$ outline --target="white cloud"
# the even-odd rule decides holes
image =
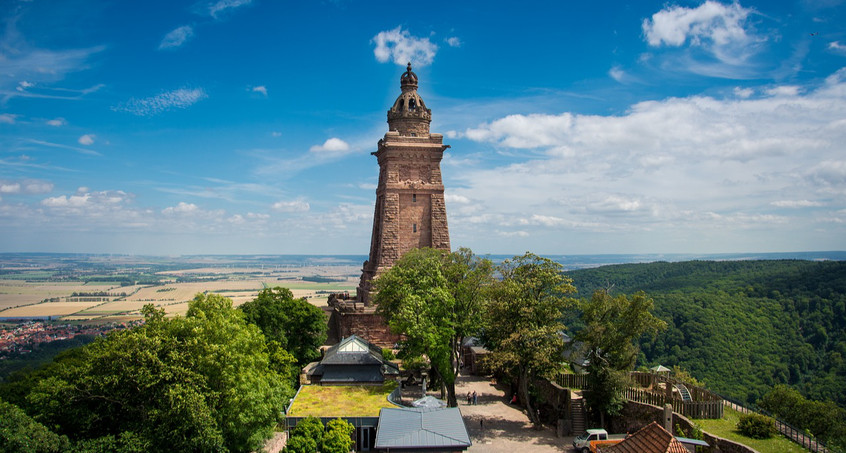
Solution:
[[[195,213],[200,212],[200,208],[196,204],[183,202],[180,202],[175,206],[168,207],[162,210],[162,213],[166,215],[180,215],[191,214]]]
[[[221,0],[207,4],[206,9],[209,16],[216,18],[221,14],[250,4],[253,0]]]
[[[60,118],[57,118],[46,121],[46,124],[55,127],[59,127],[67,125],[67,121],[63,118],[59,117]]]
[[[597,232],[626,231],[631,250],[696,249],[704,251],[737,248],[771,250],[775,242],[789,249],[790,238],[803,231],[820,230],[834,244],[846,233],[820,224],[846,207],[846,164],[842,143],[846,143],[846,68],[828,77],[824,83],[812,86],[785,85],[744,88],[723,98],[694,96],[636,103],[622,115],[583,115],[572,113],[507,115],[457,134],[488,148],[486,152],[509,156],[510,164],[492,167],[473,164],[443,175],[451,187],[460,187],[460,195],[473,201],[474,210],[458,203],[450,212],[450,224],[471,243],[486,231],[518,229],[532,233],[529,238],[514,237],[513,248],[542,248],[563,235],[573,237],[574,246],[588,253],[606,250],[607,244],[580,242]],[[809,207],[818,208],[812,217],[799,208]],[[758,91],[768,96],[753,97]]]
[[[735,87],[733,91],[733,92],[737,97],[746,99],[750,97],[754,94],[754,90],[750,88],[747,88]]]
[[[842,44],[838,41],[834,41],[829,43],[828,48],[833,51],[842,53],[846,53],[846,45]]]
[[[20,183],[12,183],[0,182],[0,193],[20,193],[21,189]]]
[[[53,184],[46,181],[33,179],[27,179],[15,181],[9,180],[4,180],[0,179],[0,193],[13,194],[41,194],[50,192],[53,188]]]
[[[272,137],[277,138],[282,136],[282,133],[278,131],[272,131],[271,134]]]
[[[116,111],[122,111],[134,114],[140,116],[149,116],[158,114],[175,108],[184,109],[208,97],[205,91],[201,88],[183,88],[161,93],[155,96],[140,99],[132,98],[126,102],[112,109]]]
[[[82,136],[78,139],[78,143],[84,145],[88,146],[93,144],[94,142],[95,135],[91,134],[86,134]]]
[[[626,74],[619,66],[615,66],[610,69],[608,73],[610,77],[611,77],[618,82],[623,82],[626,75]]]
[[[669,6],[653,15],[651,19],[644,19],[642,25],[643,30],[650,45],[656,47],[663,45],[679,47],[689,40],[694,46],[710,42],[716,45],[725,45],[733,43],[744,43],[749,40],[744,27],[747,17],[753,11],[742,7],[739,3],[725,5],[709,0],[694,9],[680,6]]]
[[[417,66],[425,66],[431,64],[436,54],[438,47],[430,41],[428,37],[422,38],[412,36],[408,30],[402,30],[401,25],[392,30],[379,32],[371,41],[376,45],[374,52],[377,61],[384,63],[392,60],[397,65],[405,65],[410,62]]]
[[[194,33],[193,27],[189,25],[184,25],[173,30],[166,34],[160,43],[158,49],[171,49],[180,47],[193,37]]]
[[[821,202],[806,200],[779,200],[771,203],[771,205],[778,207],[794,208],[813,207],[820,207],[825,205]]]
[[[132,201],[133,196],[123,191],[96,191],[92,192],[79,190],[76,195],[50,197],[41,201],[41,205],[46,208],[56,215],[65,215],[83,218],[87,216],[94,218],[104,217],[124,210],[127,205]]]
[[[445,39],[445,41],[450,47],[454,47],[456,48],[461,46],[462,44],[461,40],[457,37],[450,37]]]
[[[261,85],[262,86],[258,86],[252,87],[251,91],[254,92],[255,92],[265,95],[263,96],[267,96],[268,94],[267,89],[265,86]]]
[[[455,194],[447,192],[444,197],[446,202],[450,203],[463,204],[467,204],[471,202],[471,200],[465,196]]]
[[[31,93],[29,89],[36,86],[55,82],[61,80],[69,73],[85,70],[88,66],[87,61],[91,56],[104,50],[106,46],[96,46],[87,48],[55,50],[33,47],[30,43],[18,30],[16,22],[20,16],[16,16],[4,20],[4,32],[0,38],[0,49],[14,50],[10,52],[3,51],[1,55],[3,77],[0,77],[0,95],[5,96],[6,99],[19,96],[70,99],[79,98],[69,97],[67,93],[55,94],[47,94]]]
[[[767,95],[774,96],[798,96],[800,88],[797,86],[784,85],[768,89],[765,91]]]
[[[311,152],[330,152],[334,153],[345,152],[350,150],[350,145],[344,141],[338,138],[328,138],[322,145],[316,145],[312,146],[309,150]]]
[[[308,202],[301,200],[296,200],[292,201],[278,201],[272,204],[271,209],[278,212],[306,212],[310,210],[310,206]]]
[[[14,114],[2,113],[4,114],[0,114],[0,123],[10,124],[14,124],[18,115]]]
[[[642,22],[644,37],[650,46],[657,48],[677,49],[676,53],[668,50],[657,59],[662,70],[691,72],[712,77],[735,79],[752,79],[758,77],[761,65],[755,63],[754,57],[762,51],[767,40],[765,36],[756,34],[749,19],[750,15],[756,14],[755,10],[742,7],[738,2],[726,5],[709,0],[694,8],[678,6],[668,6]]]

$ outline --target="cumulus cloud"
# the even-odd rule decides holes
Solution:
[[[75,195],[62,195],[54,197],[49,197],[41,201],[41,206],[50,210],[53,215],[80,217],[88,216],[94,218],[105,217],[123,211],[132,200],[133,196],[123,191],[89,191],[85,188],[80,188]]]
[[[738,3],[727,5],[712,1],[707,1],[696,8],[690,8],[672,5],[654,14],[651,19],[643,19],[642,28],[649,44],[656,47],[663,45],[678,47],[689,41],[693,44],[700,45],[709,42],[719,45],[748,41],[748,36],[744,27],[747,17],[753,10],[744,8]]]
[[[740,79],[754,78],[759,67],[752,60],[762,50],[767,37],[756,34],[748,17],[756,13],[753,9],[745,8],[736,2],[726,5],[709,0],[695,8],[671,5],[643,20],[642,25],[643,34],[648,44],[654,48],[679,49],[682,53],[666,55],[662,69],[692,72],[713,77]]]
[[[251,91],[259,93],[265,96],[269,95],[268,94],[267,89],[265,86],[261,85],[262,86],[258,86],[252,87]]]
[[[126,102],[113,108],[113,110],[126,112],[141,116],[150,116],[159,114],[172,109],[184,109],[208,97],[205,91],[201,88],[181,88],[175,90],[164,92],[151,97],[138,99],[132,98]]]
[[[94,142],[95,135],[91,134],[86,134],[82,136],[78,139],[78,143],[84,145],[88,146],[93,144]]]
[[[53,184],[49,182],[35,179],[13,180],[6,180],[0,179],[0,193],[11,194],[41,194],[50,192],[53,188]]]
[[[370,41],[375,44],[374,53],[376,60],[383,63],[391,61],[399,65],[405,65],[410,62],[417,66],[425,66],[431,64],[438,50],[438,46],[431,42],[428,37],[416,37],[411,35],[409,31],[403,29],[399,26],[393,30],[383,31],[378,34]]]
[[[350,150],[350,145],[344,141],[338,138],[328,138],[322,145],[316,145],[312,146],[309,150],[311,152],[329,152],[336,153],[345,152]]]
[[[196,204],[183,202],[180,202],[175,206],[168,207],[162,210],[162,213],[166,215],[178,215],[191,214],[199,212],[200,208]]]
[[[450,178],[461,188],[461,195],[474,200],[478,210],[452,209],[450,223],[465,225],[470,238],[485,231],[480,225],[503,231],[528,231],[540,247],[555,231],[578,235],[607,231],[625,231],[649,241],[648,249],[667,241],[678,241],[672,248],[685,249],[688,243],[709,250],[747,247],[742,241],[770,250],[775,236],[789,237],[801,230],[821,228],[830,241],[842,233],[818,225],[823,219],[846,207],[846,160],[841,149],[846,137],[846,68],[828,77],[824,83],[804,86],[787,85],[744,88],[725,97],[694,96],[636,103],[621,115],[584,115],[573,113],[508,115],[465,130],[459,135],[510,156],[513,163],[490,168],[472,164]],[[764,230],[768,233],[755,236],[737,236],[738,244],[713,242],[729,231]],[[800,208],[817,208],[814,216],[805,215]]]
[[[46,124],[55,127],[59,127],[67,125],[67,121],[63,118],[59,117],[60,118],[57,118],[46,121]]]
[[[180,47],[193,37],[194,33],[193,27],[189,25],[184,25],[173,30],[166,34],[160,43],[158,49],[171,49]]]
[[[310,206],[308,202],[301,200],[296,200],[292,201],[278,201],[272,204],[271,209],[278,212],[306,212],[310,210]]]
[[[828,48],[833,51],[841,53],[846,53],[846,45],[842,44],[838,41],[834,41],[829,43]]]

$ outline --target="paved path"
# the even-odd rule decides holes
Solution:
[[[456,384],[456,391],[459,398],[459,405],[473,443],[468,452],[513,453],[528,452],[549,453],[572,452],[572,437],[557,438],[553,429],[535,430],[520,407],[508,404],[504,390],[495,386],[487,378],[463,374],[458,377]],[[477,391],[477,405],[467,405],[466,393]]]

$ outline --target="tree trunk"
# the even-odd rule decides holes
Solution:
[[[528,372],[522,368],[519,373],[518,382],[518,389],[519,399],[526,409],[529,420],[533,423],[536,427],[540,425],[540,421],[530,401],[528,389]]]

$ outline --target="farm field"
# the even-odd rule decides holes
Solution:
[[[144,305],[151,304],[161,307],[170,315],[183,315],[187,310],[189,301],[199,293],[215,293],[230,298],[235,307],[254,299],[262,289],[279,286],[290,289],[296,298],[304,298],[315,306],[324,307],[329,293],[346,291],[354,293],[358,282],[359,266],[316,265],[312,266],[209,266],[144,273],[134,269],[124,270],[126,278],[114,272],[98,272],[84,280],[74,280],[62,275],[62,281],[41,281],[50,278],[50,270],[26,270],[24,275],[0,276],[0,318],[60,318],[65,321],[82,322],[110,322],[140,317],[140,310]],[[120,281],[101,281],[105,278]],[[138,279],[151,282],[146,285]],[[93,295],[101,292],[109,295]],[[81,296],[71,297],[75,292]]]

